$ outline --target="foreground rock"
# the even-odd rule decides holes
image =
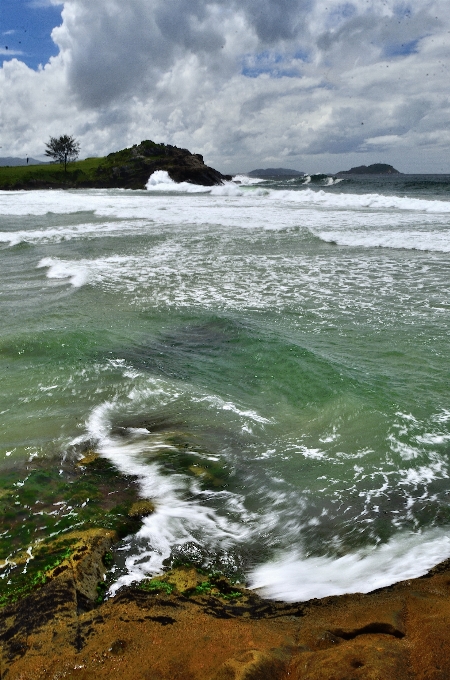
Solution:
[[[112,533],[98,530],[86,534],[63,567],[45,586],[0,613],[0,632],[2,643],[1,677],[10,680],[54,680],[58,678],[141,680],[364,680],[442,680],[450,678],[450,562],[443,563],[425,577],[409,581],[365,595],[360,594],[326,598],[295,605],[264,601],[255,594],[232,586],[221,576],[206,576],[192,568],[182,567],[157,580],[123,590],[114,598],[99,605],[96,584],[105,571],[103,556],[113,539]]]

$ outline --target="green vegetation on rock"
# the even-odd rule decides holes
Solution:
[[[224,599],[236,599],[243,596],[243,592],[239,589],[228,579],[222,574],[218,572],[208,572],[189,564],[185,564],[174,568],[162,575],[152,579],[146,579],[138,584],[139,589],[147,592],[162,593],[169,595],[173,593],[181,594],[187,597],[191,597],[207,595]]]
[[[69,557],[75,541],[71,536],[74,532],[93,528],[114,531],[118,537],[137,531],[140,525],[140,516],[130,517],[130,509],[138,500],[138,487],[134,478],[124,476],[108,461],[90,451],[78,463],[44,460],[35,459],[21,469],[3,470],[0,479],[0,512],[3,518],[0,540],[0,606],[15,601],[46,582],[51,572]],[[114,557],[110,551],[103,558],[104,567],[111,568]]]

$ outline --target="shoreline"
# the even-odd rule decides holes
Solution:
[[[408,680],[417,678],[442,679],[450,675],[450,643],[447,632],[450,621],[450,559],[442,562],[425,575],[365,594],[341,595],[292,604],[264,600],[253,592],[232,584],[222,576],[209,575],[191,566],[180,566],[159,577],[122,588],[114,598],[99,603],[97,583],[107,569],[105,558],[116,536],[110,531],[92,529],[78,534],[78,542],[71,555],[54,570],[48,582],[19,601],[0,610],[0,638],[2,642],[1,677],[10,680],[33,680],[64,678],[120,678],[124,680],[255,680],[259,678],[313,680],[384,679]]]

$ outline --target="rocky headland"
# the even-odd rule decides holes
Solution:
[[[19,167],[0,167],[0,189],[6,190],[102,188],[145,189],[150,176],[156,171],[165,170],[174,182],[186,182],[206,186],[220,185],[227,180],[231,180],[231,176],[225,175],[205,164],[202,156],[178,147],[146,140],[134,146],[108,155],[102,158],[91,158],[69,164],[66,173],[63,167],[53,164]]]

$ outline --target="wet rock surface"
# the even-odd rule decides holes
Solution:
[[[333,597],[291,605],[263,600],[254,593],[235,586],[219,576],[207,577],[193,568],[181,567],[157,579],[121,590],[116,597],[97,605],[94,583],[104,572],[102,553],[107,550],[113,536],[95,531],[85,539],[85,550],[75,551],[66,570],[58,574],[45,586],[0,613],[0,634],[2,645],[1,677],[11,680],[118,678],[125,680],[355,680],[417,679],[440,680],[450,677],[450,640],[448,634],[450,619],[450,562],[444,563],[425,577],[401,583],[366,595],[360,594]]]

